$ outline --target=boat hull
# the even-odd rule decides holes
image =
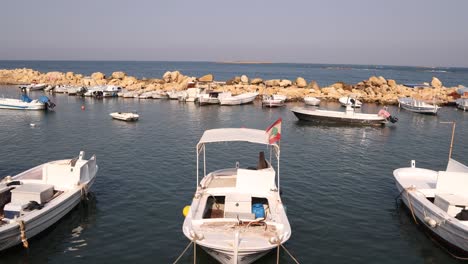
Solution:
[[[233,264],[234,256],[234,252],[232,251],[227,251],[209,248],[207,247],[201,246],[202,249],[208,253],[208,254],[221,263],[226,264]],[[238,253],[238,259],[237,263],[240,264],[247,264],[252,263],[259,259],[268,253],[271,249],[267,250],[259,251],[242,251]]]
[[[236,96],[225,98],[221,98],[219,99],[220,103],[220,105],[235,105],[248,104],[253,102],[256,98],[257,94],[252,94],[254,95],[246,96]]]
[[[437,110],[439,109],[430,107],[431,108],[425,107],[417,107],[404,104],[401,104],[401,108],[405,109],[405,110],[417,113],[433,115],[437,115]]]
[[[464,258],[468,257],[468,228],[460,228],[452,223],[452,221],[448,221],[445,219],[443,211],[437,209],[432,209],[436,206],[424,197],[423,200],[410,191],[407,196],[405,191],[401,194],[401,199],[408,210],[413,212],[417,220],[419,225],[441,244],[446,249],[455,256]],[[433,219],[438,223],[444,223],[439,226],[433,228],[424,221],[425,216]],[[404,190],[403,186],[397,181],[396,185],[400,193]]]
[[[24,110],[45,110],[47,106],[43,103],[37,102],[26,103],[28,102],[23,102],[19,100],[13,100],[3,99],[5,100],[0,100],[0,109]]]
[[[263,100],[262,102],[262,106],[265,107],[280,107],[285,105],[284,101],[283,100],[273,99],[269,99],[267,100]]]
[[[298,110],[292,110],[292,111],[296,117],[300,120],[314,122],[319,123],[340,124],[363,125],[382,126],[386,124],[385,119],[366,119],[354,118],[351,116],[344,115],[339,116],[335,116],[315,115],[313,111],[309,112],[302,112]]]

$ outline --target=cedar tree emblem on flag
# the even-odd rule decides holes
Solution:
[[[271,126],[266,129],[266,132],[268,135],[269,144],[272,144],[280,140],[281,138],[281,128],[282,118],[279,118],[278,120],[274,122]]]

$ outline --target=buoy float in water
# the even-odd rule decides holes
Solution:
[[[33,123],[30,123],[31,128],[32,127],[33,127],[37,126]]]
[[[83,104],[81,107],[81,110],[85,111],[83,110],[85,110],[85,106]]]
[[[183,214],[185,218],[188,214],[190,209],[190,206],[188,205],[183,208]]]

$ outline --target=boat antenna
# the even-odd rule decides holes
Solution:
[[[452,133],[450,146],[449,153],[449,161],[450,161],[452,154],[454,139],[456,124],[455,120],[450,122],[439,122],[441,123],[448,124],[452,124]]]

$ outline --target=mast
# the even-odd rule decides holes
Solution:
[[[450,122],[440,122],[443,123],[448,124],[452,124],[452,131],[450,147],[449,152],[449,162],[450,160],[452,155],[454,139],[456,124],[455,120]]]

